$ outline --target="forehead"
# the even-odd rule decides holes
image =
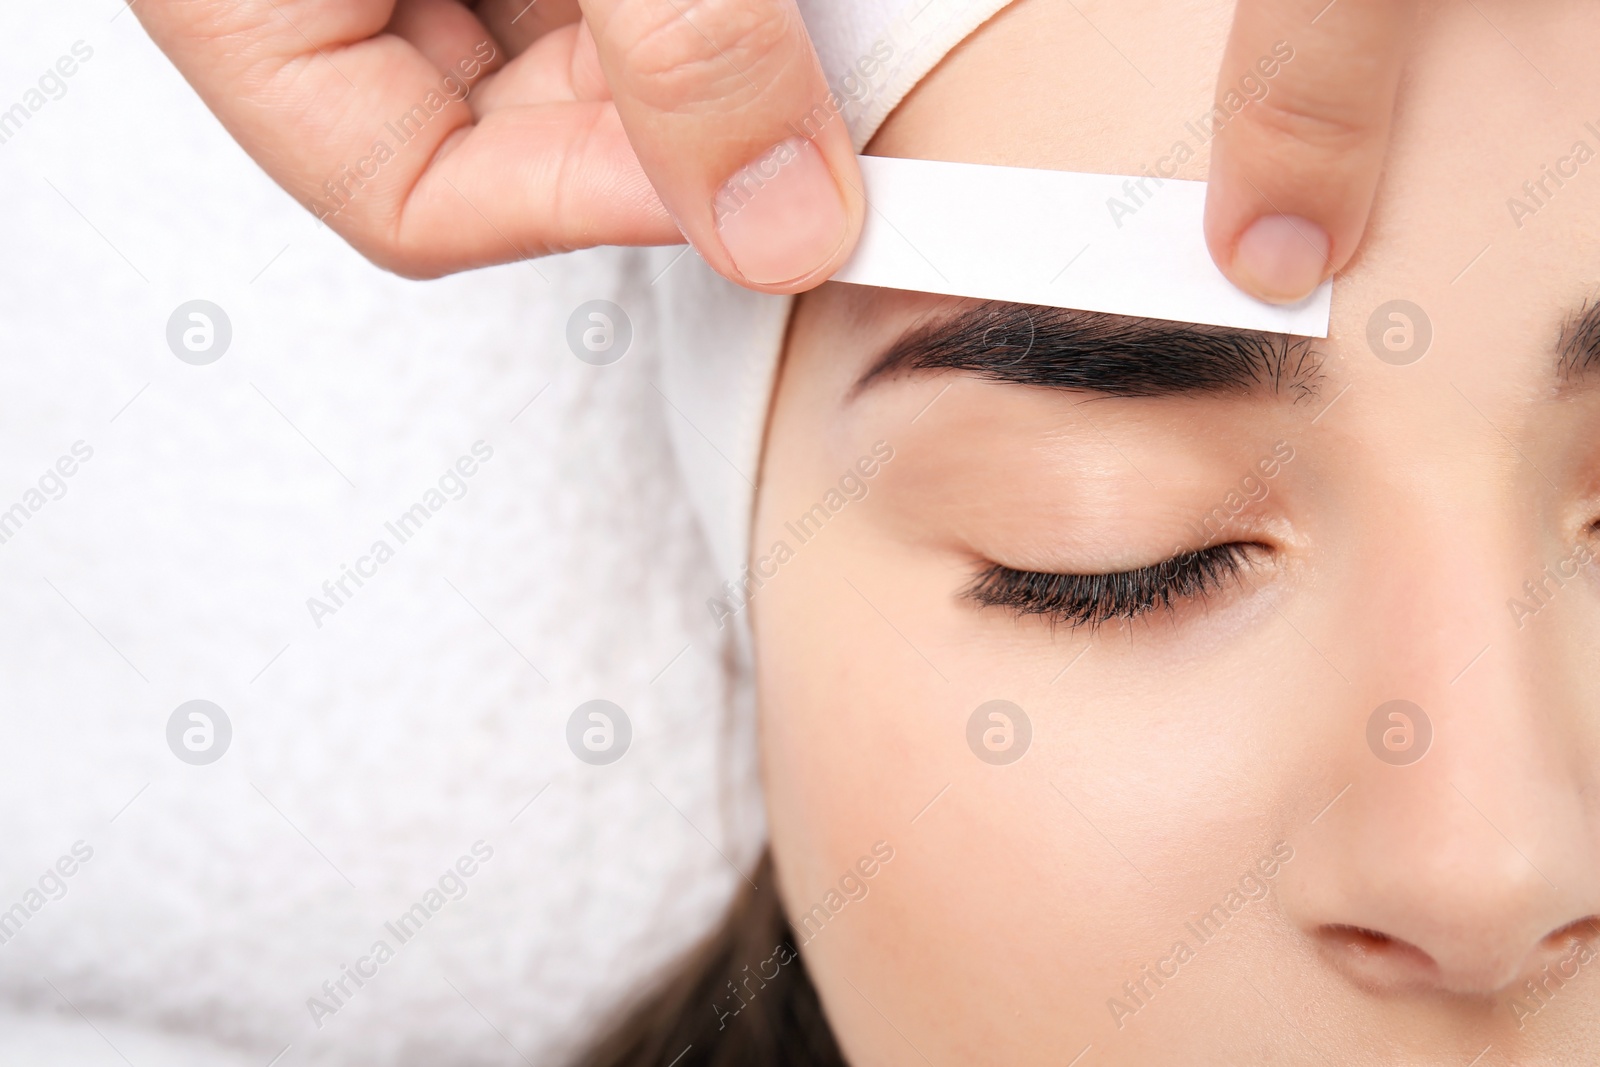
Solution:
[[[1388,161],[1366,241],[1351,266],[1336,279],[1330,337],[1318,346],[1331,356],[1329,372],[1372,384],[1398,403],[1413,402],[1405,394],[1465,391],[1488,404],[1548,392],[1561,324],[1595,292],[1600,230],[1600,70],[1592,62],[1592,44],[1600,38],[1600,14],[1581,3],[1526,6],[1461,4],[1432,6],[1419,22],[1417,46],[1403,85]],[[1079,4],[1023,2],[967,42],[900,106],[868,150],[888,154],[1135,174],[1183,141],[1193,150],[1182,176],[1204,178],[1210,145],[1195,122],[1208,111],[1231,5]],[[879,293],[870,297],[812,298],[855,321],[855,337],[885,339],[942,303],[935,298]],[[1407,328],[1428,341],[1426,356],[1401,366],[1386,346],[1403,343]],[[1015,106],[1025,88],[1030,106]]]

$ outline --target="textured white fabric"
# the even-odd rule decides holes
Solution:
[[[415,284],[374,270],[277,190],[219,127],[119,4],[16,5],[0,10],[1,113],[82,42],[94,52],[0,147],[7,238],[0,266],[0,513],[11,507],[79,440],[94,454],[0,546],[0,914],[22,900],[78,841],[94,854],[0,946],[0,1067],[148,1064],[409,1065],[563,1063],[715,920],[763,843],[748,673],[736,666],[737,631],[717,629],[703,602],[742,562],[762,427],[788,305],[709,280],[692,254],[651,284],[676,252],[594,252]],[[494,850],[467,887],[317,1029],[306,1005],[479,840]],[[306,606],[479,440],[495,451],[454,499],[318,627]],[[613,699],[632,718],[633,748],[611,767],[582,765],[565,744],[566,719],[581,701]],[[913,48],[852,124],[860,141],[985,5],[935,3],[923,13],[961,9]],[[615,366],[589,367],[567,349],[568,315],[596,297],[616,301],[633,320],[633,349]],[[210,767],[180,763],[164,736],[173,709],[196,697],[217,702],[233,722],[232,747]],[[197,297],[220,304],[233,322],[232,348],[209,367],[179,362],[164,336],[172,310]],[[865,17],[827,48],[830,64],[880,36]]]
[[[81,39],[94,54],[0,149],[5,241],[0,266],[0,514],[80,439],[94,452],[65,490],[0,542],[0,915],[79,839],[94,855],[0,950],[0,1067],[125,1066],[208,1064],[287,1067],[559,1064],[717,918],[740,877],[763,840],[745,684],[700,603],[714,573],[669,444],[646,252],[599,251],[413,284],[374,269],[279,191],[236,146],[130,16],[111,3],[9,5],[0,11],[0,112]],[[305,1005],[480,838],[495,853],[453,902],[318,1031]],[[305,606],[479,439],[494,457],[319,630]],[[584,766],[565,745],[566,718],[582,700],[615,700],[633,720],[632,750],[611,767]],[[613,367],[582,364],[565,342],[568,314],[593,297],[615,300],[633,318],[634,347]],[[213,766],[185,766],[166,747],[168,715],[194,697],[222,705],[235,729],[230,750]],[[211,366],[182,364],[166,346],[168,315],[194,297],[219,303],[233,321],[232,348]]]
[[[841,104],[840,111],[851,131],[858,152],[901,100],[952,48],[1011,1],[1007,0],[797,0],[818,54],[825,75]]]

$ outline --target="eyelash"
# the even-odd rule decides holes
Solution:
[[[1144,568],[1103,574],[1066,574],[1019,571],[996,563],[986,568],[962,594],[982,605],[1011,608],[1016,616],[1046,615],[1053,624],[1066,623],[1071,630],[1086,626],[1092,632],[1107,622],[1118,619],[1130,620],[1156,610],[1174,611],[1182,601],[1206,599],[1230,579],[1238,579],[1254,550],[1266,548],[1256,543],[1232,542],[1181,554]]]

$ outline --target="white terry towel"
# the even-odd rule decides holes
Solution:
[[[0,145],[0,192],[9,208],[0,302],[0,514],[21,503],[0,552],[0,1066],[562,1063],[710,926],[762,845],[747,674],[703,609],[707,593],[742,562],[751,487],[694,452],[708,435],[751,477],[788,304],[709,281],[692,255],[651,286],[672,252],[593,252],[421,284],[390,278],[364,263],[260,175],[118,5],[20,5],[0,12],[0,111],[20,101],[30,114]],[[919,10],[845,1],[804,5],[834,80],[902,18],[910,33],[871,94],[854,87],[843,111],[859,142],[945,50],[1001,4],[928,3]],[[335,612],[314,619],[307,603],[360,559],[480,441],[493,453]],[[633,318],[634,347],[613,367],[580,363],[565,342],[569,314],[596,297],[615,301]],[[568,715],[593,697],[616,701],[632,719],[632,749],[608,768],[579,763],[565,743]],[[441,906],[319,1029],[307,1005],[433,892]],[[167,746],[168,717],[197,697],[223,707],[233,727],[229,751],[209,767],[182,763]],[[181,362],[168,347],[168,317],[197,297],[221,305],[233,325],[231,348],[207,367]],[[63,56],[79,56],[71,76],[28,95]],[[664,318],[677,292],[695,296],[694,315]],[[472,875],[437,889],[477,845]]]

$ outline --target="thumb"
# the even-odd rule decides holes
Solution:
[[[1206,241],[1217,264],[1237,286],[1263,299],[1279,303],[1299,301],[1352,257],[1364,231],[1387,148],[1397,87],[1409,40],[1416,0],[1239,0],[1218,85],[1214,114],[1222,125],[1213,147],[1205,216]]]
[[[583,8],[621,121],[646,174],[682,232],[715,270],[738,283],[769,292],[795,293],[821,283],[849,258],[859,234],[864,210],[859,170],[837,98],[828,88],[794,0],[583,0]]]

